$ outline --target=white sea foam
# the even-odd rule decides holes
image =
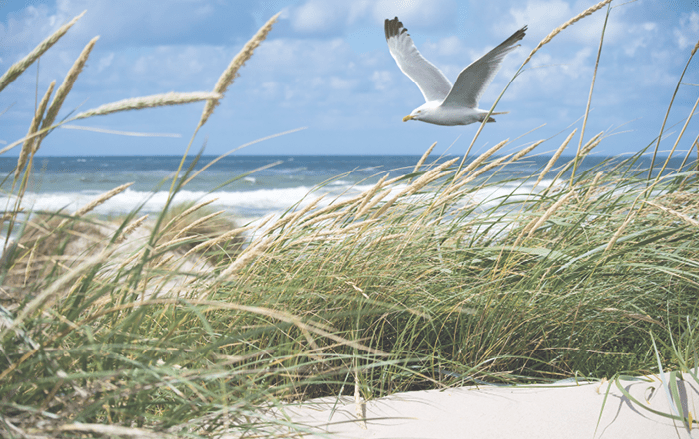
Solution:
[[[305,205],[321,194],[309,194],[310,187],[300,186],[292,188],[264,189],[249,191],[222,191],[211,193],[204,191],[193,191],[183,190],[176,194],[173,203],[190,202],[197,202],[216,199],[212,206],[231,211],[233,213],[252,211],[257,214],[263,215],[269,212],[285,210],[306,197],[301,204]],[[95,209],[95,213],[109,215],[128,213],[142,204],[141,212],[157,212],[162,210],[168,198],[168,191],[153,192],[137,191],[129,189],[113,197]],[[78,192],[26,193],[21,206],[26,210],[32,210],[55,211],[61,209],[68,211],[74,211],[97,197],[101,193],[96,191],[82,191]],[[0,197],[0,202],[7,204],[7,197]]]

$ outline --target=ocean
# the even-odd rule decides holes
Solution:
[[[388,172],[391,177],[411,173],[420,156],[404,155],[400,156],[227,156],[216,162],[181,188],[173,203],[216,199],[212,206],[228,211],[242,220],[253,220],[271,213],[281,213],[298,203],[302,205],[323,194],[328,194],[322,202],[326,203],[335,197],[349,197],[367,189]],[[33,210],[54,211],[61,209],[72,212],[102,193],[127,182],[135,182],[130,188],[98,207],[94,212],[103,216],[116,216],[127,213],[141,205],[140,212],[145,213],[160,212],[164,206],[173,176],[180,163],[181,157],[171,156],[90,156],[86,157],[35,157],[32,176],[23,205],[25,211]],[[491,189],[487,196],[503,195],[515,191],[528,192],[534,180],[524,185],[505,180],[513,177],[538,174],[551,156],[538,156],[521,160],[490,177],[504,182],[495,194]],[[184,170],[191,168],[190,174],[200,170],[215,160],[216,156],[203,156],[194,165],[192,156],[186,160]],[[4,178],[12,172],[17,162],[16,158],[0,156],[0,172]],[[583,172],[603,162],[608,158],[591,156],[585,159],[578,171]],[[12,179],[11,175],[3,182],[0,199],[7,207],[9,199],[8,192]],[[650,160],[645,158],[638,163],[639,168],[649,168]],[[428,158],[427,164],[456,157]],[[569,159],[562,156],[557,163],[558,167]],[[673,159],[671,165],[678,166],[682,159]],[[552,172],[547,177],[553,177],[556,173]]]

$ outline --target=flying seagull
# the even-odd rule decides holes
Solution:
[[[420,54],[403,24],[396,17],[391,20],[385,19],[385,34],[390,52],[403,73],[416,83],[427,102],[412,111],[410,115],[404,117],[402,121],[416,120],[439,125],[464,125],[483,121],[488,111],[477,108],[479,99],[498,71],[505,56],[520,45],[514,45],[525,36],[527,26],[523,27],[498,46],[464,69],[459,75],[453,86],[443,73]],[[490,116],[487,122],[496,122]],[[503,113],[491,113],[494,115]]]

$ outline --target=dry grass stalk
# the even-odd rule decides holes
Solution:
[[[340,211],[328,213],[323,215],[315,216],[309,220],[303,222],[303,226],[305,227],[321,222],[332,219],[335,219],[339,217],[343,217],[347,216],[347,212],[344,210],[338,210]]]
[[[55,86],[56,82],[52,81],[48,89],[42,99],[33,118],[27,136],[30,136],[36,132],[40,125],[49,100]],[[34,139],[24,141],[20,154],[17,167],[15,171],[15,179],[17,179],[25,165],[30,152],[33,152]]]
[[[238,70],[250,59],[253,54],[255,49],[264,41],[281,13],[277,13],[261,28],[260,28],[256,34],[233,59],[227,68],[220,77],[214,88],[214,92],[219,93],[223,96],[228,88],[238,75]],[[202,114],[198,127],[203,126],[219,103],[220,98],[214,98],[208,100]]]
[[[123,260],[118,266],[116,270],[117,271],[121,271],[129,265],[138,259],[142,258],[145,252],[146,248],[145,247],[135,252],[130,256]]]
[[[197,245],[185,253],[182,259],[184,259],[195,253],[204,251],[215,245],[235,238],[245,232],[253,229],[257,227],[256,225],[247,225],[249,226],[234,229],[227,232],[217,237],[208,240]]]
[[[140,97],[126,99],[111,103],[102,105],[98,107],[78,114],[72,120],[82,119],[97,116],[106,115],[118,112],[184,104],[222,97],[221,94],[213,92],[189,92],[185,93],[175,92],[166,93]]]
[[[147,213],[134,221],[130,224],[123,230],[121,236],[114,242],[119,243],[124,242],[130,234],[143,224],[148,217]]]
[[[0,338],[4,338],[7,333],[20,326],[27,317],[39,309],[50,304],[51,300],[58,296],[62,291],[65,295],[65,290],[71,282],[80,276],[85,272],[102,263],[114,252],[110,249],[104,249],[102,252],[84,261],[72,270],[67,270],[67,272],[38,294],[27,304],[23,306],[14,321],[0,332]]]
[[[43,128],[32,134],[19,139],[11,143],[0,150],[0,155],[1,155],[26,141],[34,139],[42,136],[50,130],[47,128]]]
[[[247,248],[239,255],[237,259],[230,264],[219,276],[219,281],[228,279],[251,261],[255,257],[263,253],[270,245],[273,239],[273,236],[266,236]]]
[[[576,132],[578,128],[575,128],[564,141],[549,161],[544,169],[540,174],[537,180],[533,186],[532,190],[537,187],[538,184],[542,181],[544,177],[550,170],[554,165],[561,155]]]
[[[581,156],[583,157],[587,155],[591,152],[591,150],[598,146],[602,139],[603,132],[600,132],[589,141],[587,143],[582,149],[580,155]]]
[[[428,184],[444,176],[449,175],[449,172],[444,172],[442,171],[461,159],[457,157],[444,163],[437,167],[425,173],[385,203],[371,218],[376,219],[388,210],[400,197],[413,194],[421,189]]]
[[[200,218],[194,221],[190,224],[182,229],[177,233],[173,239],[177,239],[199,225],[215,217],[225,213],[225,210],[220,210]]]
[[[464,186],[471,182],[484,173],[500,165],[511,157],[510,155],[499,158],[488,164],[471,175],[468,176],[457,183],[451,185],[440,194],[439,199],[435,201],[434,205],[440,204],[444,204],[458,196],[461,192],[457,192]]]
[[[127,189],[129,187],[134,184],[134,182],[130,182],[117,187],[103,194],[96,198],[92,201],[81,208],[75,211],[72,216],[75,217],[80,217],[88,213],[106,201]]]
[[[372,241],[369,245],[372,246],[379,244],[383,242],[395,239],[404,238],[406,237],[406,233],[396,233],[398,234],[393,234],[382,236],[379,237]],[[415,224],[415,226],[419,226],[419,224]],[[408,242],[408,240],[405,241]]]
[[[699,48],[699,39],[691,52],[691,56],[693,57],[696,53]]]
[[[589,199],[595,189],[598,185],[598,183],[601,178],[604,174],[602,171],[596,173],[594,178],[587,191],[584,198],[583,203],[586,203]]]
[[[413,171],[413,173],[418,172],[420,168],[428,157],[438,142],[434,142],[422,156],[418,162],[417,163]]]
[[[355,363],[354,380],[354,392],[355,410],[355,414],[359,422],[360,427],[364,430],[368,429],[367,428],[366,421],[366,403],[362,401],[360,393],[359,371]]]
[[[421,176],[408,186],[404,191],[409,194],[414,193],[419,190],[423,187],[430,182],[435,180],[443,175],[443,171],[455,163],[460,159],[458,157],[451,160],[447,161],[433,169],[427,172]]]
[[[312,234],[304,238],[294,240],[292,245],[297,246],[322,240],[324,244],[332,241],[337,242],[346,239],[347,235],[343,230],[339,232],[335,230],[317,230]]]
[[[387,196],[391,193],[392,189],[388,188],[374,197],[372,201],[364,205],[357,213],[355,217],[355,221],[361,217],[367,212],[369,211],[377,204]]]
[[[306,216],[300,223],[305,225],[309,223],[314,222],[316,217],[321,216],[328,212],[336,211],[341,208],[350,205],[355,204],[361,200],[362,200],[366,193],[366,191],[356,196],[351,198],[337,203],[333,203],[314,212]]]
[[[430,209],[438,205],[444,205],[464,194],[460,189],[464,186],[473,181],[479,176],[500,165],[511,157],[511,154],[500,158],[490,163],[471,175],[468,176],[457,183],[453,184],[440,193],[439,197],[433,204]],[[515,161],[513,159],[509,162]]]
[[[160,133],[140,132],[117,130],[105,129],[93,127],[74,125],[67,125],[65,124],[60,126],[63,129],[68,129],[85,131],[101,133],[106,134],[112,134],[124,136],[137,137],[154,137],[177,138],[183,137],[177,133]]]
[[[42,128],[49,128],[54,122],[62,105],[85,65],[90,53],[99,37],[95,37],[85,47],[69,71],[64,80],[57,90],[54,98],[47,111],[46,116],[42,124]],[[40,143],[44,136],[36,140],[35,150],[38,149]]]
[[[87,11],[83,11],[82,13],[74,18],[69,22],[61,27],[49,37],[44,40],[31,52],[20,61],[12,65],[2,77],[0,77],[0,91],[1,91],[18,77],[40,57],[48,50],[75,24]]]
[[[178,245],[192,240],[192,236],[186,236],[182,237],[176,238],[171,239],[166,242],[159,245],[154,248],[153,253],[159,253],[170,247],[174,247]],[[159,265],[163,265],[162,261]],[[167,257],[173,257],[171,255]]]
[[[522,66],[526,65],[537,51],[546,44],[550,42],[555,36],[566,28],[585,17],[590,15],[603,7],[613,0],[604,0],[591,7],[569,20],[567,22],[555,29],[548,35],[534,48],[525,61]]]
[[[326,195],[322,195],[311,202],[305,207],[299,211],[290,215],[281,218],[274,223],[269,229],[270,232],[288,225],[289,226],[296,222],[298,220],[305,214],[316,206]]]
[[[485,152],[478,157],[464,169],[456,176],[455,175],[454,180],[458,179],[465,175],[474,169],[509,142],[509,139],[505,139],[507,140],[502,141]]]
[[[177,222],[189,215],[214,202],[218,200],[218,197],[210,200],[204,201],[194,205],[173,217],[162,230],[167,230]]]
[[[540,227],[562,206],[569,198],[575,194],[575,190],[572,190],[563,196],[546,211],[542,217],[535,221],[533,221],[524,229],[523,233],[528,233],[528,237],[531,237],[536,230]]]
[[[354,218],[354,220],[357,220],[365,210],[364,209],[365,207],[379,190],[382,188],[389,174],[385,174],[373,187],[366,191],[362,194],[363,198],[362,202],[357,209],[357,213]]]
[[[35,252],[38,243],[35,243],[30,252],[28,257],[27,264],[25,268],[24,279],[23,285],[26,286],[27,283],[30,277],[31,269],[35,256]]]
[[[518,161],[520,159],[526,155],[546,140],[541,140],[536,142],[530,146],[515,154],[511,161],[512,162]]]
[[[663,211],[671,214],[679,218],[692,226],[699,227],[699,221],[693,219],[686,215],[682,213],[667,207],[662,206],[651,201],[643,200],[643,202]]]
[[[688,116],[669,154],[668,155],[666,160],[656,178],[656,180],[660,179],[676,149],[686,130],[686,129],[690,122],[699,104],[699,98],[698,98]]]
[[[476,172],[469,176],[465,181],[465,182],[469,182],[473,180],[484,173],[489,171],[494,168],[500,165],[511,157],[513,156],[511,154],[497,159],[483,167]],[[464,182],[459,182],[459,186],[465,184]]]
[[[628,214],[626,219],[618,229],[610,240],[605,248],[605,252],[609,252],[622,234],[628,225],[635,217],[638,211],[633,211]]]

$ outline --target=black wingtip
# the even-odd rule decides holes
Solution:
[[[386,40],[388,41],[389,38],[397,36],[404,32],[407,32],[407,29],[403,27],[403,25],[396,16],[394,19],[388,20],[390,19],[385,19],[384,27]]]
[[[515,45],[518,42],[523,39],[525,35],[528,28],[527,24],[520,29],[514,33],[498,47],[507,47]]]
[[[516,37],[516,41],[523,39],[526,34],[526,32],[528,29],[528,25],[524,25],[521,29],[515,32],[515,34],[513,34],[513,37]]]

